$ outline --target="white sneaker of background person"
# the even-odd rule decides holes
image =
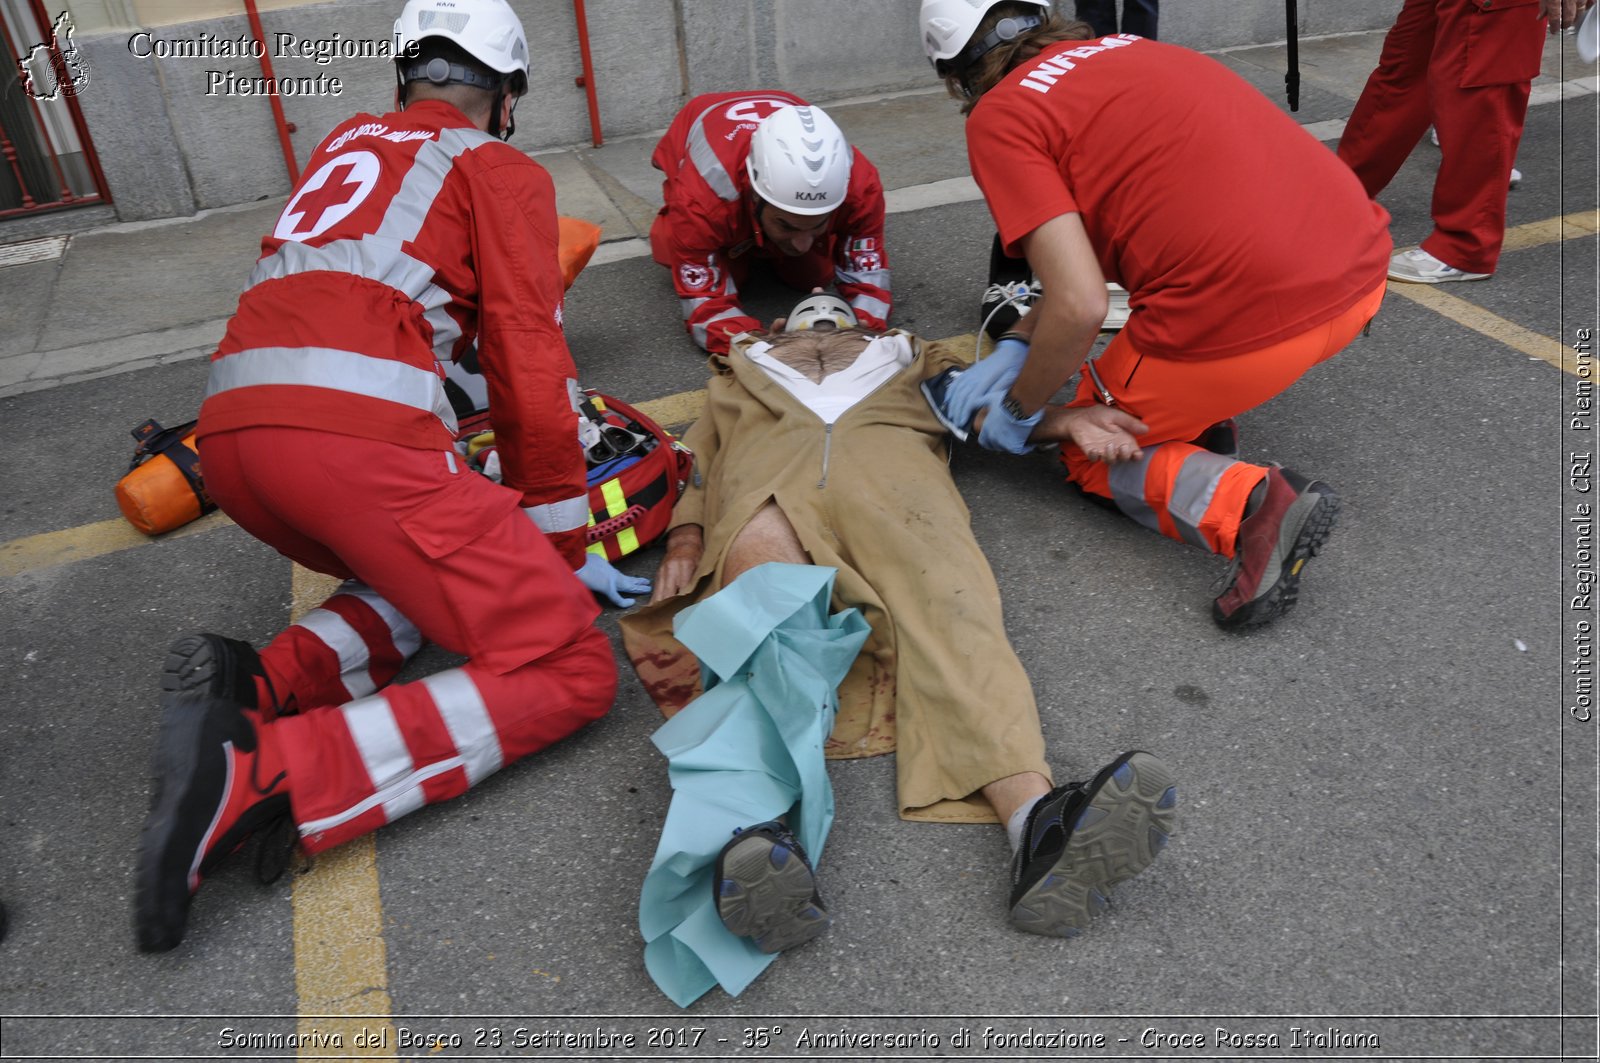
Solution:
[[[1388,279],[1402,282],[1434,284],[1457,281],[1468,281],[1484,279],[1492,275],[1487,273],[1472,273],[1450,266],[1424,250],[1417,248],[1395,254],[1391,259],[1387,273]]]
[[[1523,175],[1519,169],[1513,167],[1510,173],[1508,188],[1512,189],[1516,189],[1519,185]],[[1429,127],[1429,137],[1432,143],[1435,147],[1439,147],[1439,139],[1436,127]]]

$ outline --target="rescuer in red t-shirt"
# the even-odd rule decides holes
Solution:
[[[1059,441],[1070,481],[1153,530],[1236,560],[1235,570],[1212,613],[1223,628],[1263,624],[1283,615],[1294,603],[1301,566],[1323,547],[1339,510],[1339,497],[1330,485],[1284,469],[1236,460],[1232,417],[1265,402],[1346,345],[1375,314],[1382,300],[1389,254],[1388,219],[1339,160],[1249,85],[1212,60],[1189,50],[1125,34],[1093,40],[1087,24],[1060,19],[1043,2],[924,0],[920,18],[925,48],[954,94],[967,98],[969,158],[1008,255],[1024,254],[1042,285],[1042,297],[987,359],[947,382],[939,404],[951,425],[978,428],[983,445],[1020,454],[1038,442]],[[1129,290],[1130,321],[1095,362],[1085,363],[1106,314],[1108,279]],[[1067,407],[1047,410],[1045,403],[1082,367],[1084,377]]]

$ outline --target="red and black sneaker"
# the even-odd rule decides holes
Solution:
[[[140,951],[167,951],[182,941],[190,902],[205,873],[224,857],[238,848],[253,832],[289,815],[288,791],[282,770],[260,779],[275,766],[263,763],[255,712],[228,699],[196,691],[163,694],[160,730],[154,759],[155,791],[150,811],[142,831],[136,869],[135,926]]]
[[[171,645],[163,668],[161,686],[164,695],[189,692],[200,692],[227,699],[247,708],[259,708],[256,678],[265,675],[259,656],[249,643],[213,634],[183,636]]]
[[[1332,486],[1275,466],[1268,469],[1264,496],[1241,524],[1237,538],[1234,563],[1227,586],[1213,603],[1213,620],[1225,630],[1264,625],[1288,613],[1296,602],[1300,575],[1305,563],[1320,552],[1335,526],[1342,502]]]

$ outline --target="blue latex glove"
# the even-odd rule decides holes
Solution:
[[[1002,393],[987,406],[987,414],[979,436],[979,443],[988,449],[1018,454],[1028,453],[1035,448],[1027,442],[1030,431],[1043,420],[1044,406],[1023,420],[1017,420],[1002,406],[1006,393]]]
[[[988,356],[979,360],[951,382],[945,396],[944,411],[952,423],[969,428],[978,411],[1003,398],[1020,373],[1029,349],[1028,342],[1018,339],[1006,339],[999,342]]]
[[[591,552],[586,555],[585,563],[575,574],[582,583],[595,594],[603,596],[616,606],[626,608],[635,604],[635,599],[623,596],[626,594],[648,594],[651,589],[651,582],[646,578],[629,576],[619,571],[602,555]]]

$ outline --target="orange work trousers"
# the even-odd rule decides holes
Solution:
[[[1070,480],[1086,492],[1112,500],[1121,511],[1152,530],[1227,557],[1234,555],[1237,533],[1250,493],[1266,476],[1266,468],[1207,450],[1192,442],[1214,424],[1255,407],[1287,389],[1307,371],[1345,347],[1375,314],[1381,304],[1387,283],[1381,283],[1342,314],[1293,338],[1250,352],[1207,360],[1179,360],[1140,354],[1121,332],[1092,366],[1116,407],[1137,417],[1149,427],[1138,441],[1143,452],[1141,460],[1107,465],[1090,459],[1074,443],[1063,444],[1060,453]],[[1087,365],[1076,395],[1068,406],[1081,407],[1103,402]]]

